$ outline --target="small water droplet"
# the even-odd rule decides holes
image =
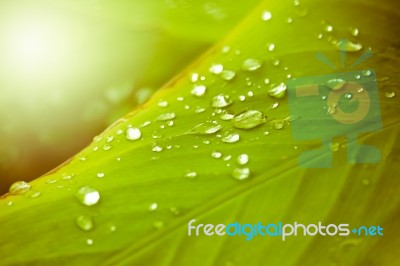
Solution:
[[[238,98],[240,102],[241,101],[242,102],[246,100],[246,97],[244,95],[240,95]]]
[[[284,128],[284,124],[282,120],[272,120],[270,123],[270,124],[274,129],[279,130],[280,130]]]
[[[194,171],[187,171],[184,176],[187,178],[188,178],[192,179],[197,177],[197,173]]]
[[[345,93],[344,97],[347,99],[351,99],[353,96],[353,94],[351,93]]]
[[[109,229],[110,229],[111,232],[115,232],[117,228],[115,225],[110,225]]]
[[[233,103],[229,98],[229,96],[221,94],[212,98],[211,106],[215,108],[220,108],[228,106],[232,104]]]
[[[239,141],[240,140],[240,136],[235,130],[231,129],[222,134],[222,141],[225,143],[235,143]]]
[[[190,79],[193,83],[198,81],[199,77],[199,74],[197,73],[192,73],[190,77]]]
[[[277,102],[273,103],[270,107],[270,109],[275,109],[280,105],[278,104],[280,103]]]
[[[212,157],[216,159],[220,159],[222,157],[222,153],[218,151],[213,151],[211,155]]]
[[[270,43],[268,44],[267,45],[268,51],[272,51],[276,48],[275,47],[274,43]]]
[[[262,66],[262,62],[259,60],[254,58],[250,58],[245,60],[244,61],[242,65],[242,69],[246,71],[253,71],[257,70]]]
[[[114,136],[107,136],[106,141],[108,143],[112,142],[114,140]]]
[[[158,208],[158,204],[154,202],[155,203],[150,204],[149,209],[150,211],[154,211]]]
[[[275,98],[280,99],[284,97],[285,97],[286,93],[286,85],[284,83],[280,83],[279,85],[273,88],[268,91],[268,95]]]
[[[232,123],[234,127],[242,129],[250,129],[262,124],[266,122],[264,114],[262,112],[255,110],[249,110],[236,116],[232,119]]]
[[[228,155],[223,158],[224,161],[228,161],[231,160],[232,156],[230,155]]]
[[[106,151],[108,151],[112,149],[112,146],[110,144],[106,144],[103,146],[103,150]]]
[[[229,81],[233,79],[236,75],[236,73],[234,71],[230,70],[223,70],[220,76],[223,79],[227,81]]]
[[[389,91],[385,93],[385,97],[389,99],[392,98],[393,98],[397,95],[396,94],[394,91]]]
[[[253,91],[248,91],[247,96],[249,97],[253,97],[254,95]]]
[[[324,30],[327,32],[332,32],[333,31],[333,27],[330,25],[328,24],[324,26]]]
[[[221,74],[224,69],[223,65],[221,64],[213,64],[210,68],[210,70],[209,68],[210,73],[217,74]]]
[[[267,78],[265,79],[264,80],[264,84],[268,85],[270,82],[271,81]]]
[[[225,112],[221,114],[220,117],[221,120],[227,121],[231,120],[234,116],[235,115]]]
[[[76,220],[76,223],[79,228],[85,231],[89,231],[93,229],[94,227],[94,223],[91,217],[84,215],[80,215],[82,216],[78,216]]]
[[[184,97],[177,97],[177,101],[181,102],[184,101]]]
[[[262,14],[262,19],[263,21],[267,21],[271,19],[272,17],[272,15],[270,11],[266,10],[264,10]]]
[[[167,107],[168,106],[168,102],[164,100],[160,100],[159,102],[158,100],[158,106],[161,107]]]
[[[84,162],[88,159],[85,157],[80,157],[79,160],[83,162]]]
[[[245,180],[249,178],[251,174],[251,173],[250,169],[246,167],[247,168],[235,168],[232,172],[232,177],[237,180]]]
[[[53,184],[57,182],[57,180],[52,178],[49,178],[45,180],[45,183],[48,184]]]
[[[83,204],[83,205],[90,206],[94,205],[98,203],[100,199],[100,195],[98,191],[95,189],[89,186],[86,186],[79,188],[75,195],[79,202]]]
[[[185,133],[188,134],[213,134],[217,132],[222,129],[222,126],[216,122],[214,121],[209,121],[197,125],[192,129]]]
[[[191,93],[193,95],[197,97],[201,97],[205,95],[206,90],[206,86],[202,85],[195,85],[192,90]]]
[[[98,179],[99,178],[102,178],[106,175],[104,173],[100,172],[98,173],[97,174]]]
[[[5,204],[8,206],[13,206],[13,202],[11,201],[9,201]]]
[[[336,107],[337,109],[337,104],[332,104],[328,106],[327,115],[332,115],[336,113],[337,112]]]
[[[222,48],[222,53],[228,53],[229,52],[231,48],[229,46],[225,46],[223,47]]]
[[[99,136],[95,136],[93,139],[94,142],[100,142],[102,140],[102,136],[98,135]]]
[[[331,79],[326,82],[325,85],[332,90],[338,90],[342,88],[346,83],[346,81],[342,79],[336,78],[335,79]]]
[[[140,129],[132,127],[129,127],[126,131],[126,139],[131,141],[138,140],[140,137],[141,139],[141,133]]]
[[[238,156],[237,159],[237,163],[240,165],[246,165],[249,161],[249,156],[246,154],[242,154]]]
[[[86,240],[87,245],[93,245],[94,242],[92,238],[91,240],[90,238]]]
[[[9,193],[13,195],[22,195],[29,191],[31,188],[30,184],[24,181],[17,181],[11,185],[9,189]]]
[[[351,35],[355,37],[358,36],[359,32],[358,28],[356,28],[350,27],[349,30]]]
[[[336,43],[336,48],[341,51],[352,52],[357,52],[361,50],[362,49],[362,45],[361,44],[352,42],[348,40],[341,40]]]
[[[155,120],[158,121],[163,121],[175,119],[176,117],[175,113],[171,112],[169,113],[165,113],[158,116]]]
[[[32,191],[31,195],[30,193],[30,198],[38,198],[41,194],[41,192],[39,191]]]
[[[362,73],[363,76],[370,76],[372,73],[372,71],[370,70],[363,70]]]
[[[163,148],[162,147],[155,143],[153,143],[152,147],[152,151],[155,152],[159,152],[163,151]]]
[[[288,17],[286,21],[287,21],[288,24],[291,24],[293,22],[293,18],[292,17]]]

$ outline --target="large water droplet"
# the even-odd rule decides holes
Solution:
[[[206,87],[203,85],[195,85],[192,90],[191,93],[191,94],[195,96],[200,97],[204,96],[206,91]]]
[[[90,206],[94,205],[98,203],[100,199],[100,195],[98,191],[95,189],[89,186],[83,186],[85,187],[81,187],[75,194],[75,195],[79,202],[83,204],[83,205]]]
[[[268,91],[268,94],[272,97],[279,99],[285,97],[286,91],[286,85],[283,83],[282,83]]]
[[[77,226],[81,229],[85,231],[89,231],[93,229],[94,227],[94,223],[91,217],[84,215],[80,215],[82,216],[77,217],[76,222]]]
[[[235,143],[239,141],[240,140],[240,136],[235,130],[231,129],[222,134],[222,141],[225,143]]]
[[[236,116],[232,119],[233,126],[237,128],[244,129],[250,129],[262,124],[266,122],[264,114],[262,112],[255,110],[249,110]]]
[[[257,70],[262,66],[262,62],[260,60],[253,58],[249,58],[244,61],[242,65],[242,69],[246,71],[253,71]]]
[[[233,103],[229,98],[229,96],[220,94],[212,98],[211,106],[217,108],[222,108],[231,105]]]
[[[237,163],[240,165],[246,165],[249,161],[249,156],[246,154],[242,154],[238,156],[237,159]]]
[[[216,122],[214,121],[207,121],[207,122],[197,125],[192,129],[185,133],[188,134],[213,134],[217,132],[222,129],[222,126]]]
[[[31,188],[30,184],[24,181],[17,181],[11,185],[9,189],[9,193],[13,195],[20,195],[24,194],[30,190]]]
[[[246,167],[247,168],[235,168],[232,172],[232,177],[237,180],[245,180],[249,178],[251,174],[251,173],[250,169]]]
[[[165,113],[158,116],[155,120],[158,121],[162,121],[171,120],[175,118],[176,117],[175,113],[171,112],[169,113]]]
[[[129,127],[126,131],[126,139],[132,141],[137,140],[141,137],[141,133],[140,129],[132,127]]]

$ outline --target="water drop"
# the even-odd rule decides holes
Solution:
[[[106,141],[108,143],[112,142],[114,140],[114,136],[107,136]]]
[[[352,52],[356,52],[361,50],[362,49],[362,45],[361,44],[352,42],[348,40],[341,40],[336,43],[336,48],[341,51]]]
[[[372,71],[370,70],[363,70],[362,73],[363,76],[370,76],[372,73]]]
[[[337,90],[341,89],[346,83],[346,81],[342,79],[336,78],[335,79],[331,79],[327,81],[325,85],[329,88],[334,91]]]
[[[247,96],[249,97],[253,97],[254,95],[255,94],[251,91],[248,91]]]
[[[221,114],[220,117],[221,120],[227,121],[231,120],[234,116],[235,115],[225,112]]]
[[[216,159],[220,159],[222,157],[222,153],[218,151],[213,151],[211,155],[212,157]]]
[[[235,168],[232,172],[232,177],[237,180],[245,180],[249,178],[251,174],[250,169],[246,167],[247,168]]]
[[[24,181],[17,181],[11,185],[9,189],[9,193],[13,195],[22,195],[29,191],[31,188],[30,184]]]
[[[213,134],[217,132],[222,129],[222,126],[216,122],[214,121],[209,121],[197,125],[192,129],[185,133],[188,134]]]
[[[227,81],[229,81],[233,79],[236,75],[236,73],[234,71],[230,70],[223,70],[220,76],[223,79]]]
[[[184,176],[187,178],[188,178],[192,179],[197,177],[197,173],[194,171],[189,171],[187,172],[186,172]]]
[[[90,206],[97,204],[100,199],[100,195],[98,191],[95,189],[89,186],[85,186],[80,188],[79,188],[75,195],[79,202],[83,204],[83,205]]]
[[[272,120],[270,123],[270,124],[274,129],[279,130],[284,128],[284,124],[282,120]]]
[[[170,213],[176,216],[180,215],[182,212],[182,210],[178,207],[170,207],[169,209]]]
[[[286,20],[288,24],[292,23],[293,22],[293,18],[292,17],[288,17],[287,20]]]
[[[126,131],[126,139],[131,141],[138,140],[140,137],[141,139],[141,133],[140,129],[132,127],[129,127]]]
[[[196,113],[196,114],[205,112],[207,110],[205,108],[198,106],[197,106],[194,112]]]
[[[151,205],[150,203],[149,209],[150,211],[154,211],[158,208],[158,204],[156,203],[152,203]]]
[[[102,136],[98,135],[99,136],[95,136],[93,139],[94,142],[100,142],[102,140]]]
[[[351,99],[353,96],[353,94],[351,93],[345,93],[344,97],[347,99]]]
[[[264,84],[268,85],[270,82],[271,81],[267,78],[265,79],[264,80]]]
[[[163,151],[163,148],[155,143],[153,143],[152,147],[152,151],[155,152],[159,152]]]
[[[108,151],[112,149],[112,146],[110,144],[106,144],[103,146],[103,150],[106,151]]]
[[[205,95],[206,89],[207,88],[203,85],[195,85],[192,90],[191,93],[193,95],[197,97],[201,97]]]
[[[277,102],[273,103],[270,107],[270,109],[275,109],[280,105],[278,104],[280,103]]]
[[[92,238],[91,240],[90,238],[86,240],[87,245],[93,245],[94,242]]]
[[[223,65],[221,64],[213,64],[210,68],[210,70],[209,68],[210,73],[217,74],[221,74],[224,69]]]
[[[175,113],[171,112],[169,113],[165,113],[158,116],[155,120],[158,121],[163,121],[175,119],[176,117]]]
[[[269,90],[268,93],[270,96],[275,98],[280,99],[284,97],[285,97],[286,93],[286,85],[284,83],[280,83],[279,85]]]
[[[272,17],[272,15],[270,11],[266,10],[264,10],[262,14],[262,19],[263,21],[267,21],[271,19]]]
[[[262,66],[262,62],[260,60],[253,58],[249,58],[244,61],[242,65],[242,69],[246,71],[253,71],[257,70]]]
[[[38,198],[41,194],[41,192],[39,191],[32,191],[31,196],[30,194],[30,198]]]
[[[239,141],[240,140],[240,136],[235,130],[231,129],[222,134],[222,141],[225,143],[235,143]]]
[[[160,100],[159,102],[158,100],[158,106],[161,107],[167,107],[168,106],[168,102],[164,100]]]
[[[272,51],[276,48],[275,47],[274,43],[270,43],[268,44],[267,45],[268,51]]]
[[[262,112],[255,110],[249,110],[236,116],[232,119],[233,126],[237,128],[244,129],[250,129],[262,124],[266,122],[264,114]]]
[[[212,98],[211,106],[216,108],[220,108],[228,106],[232,104],[233,103],[229,98],[229,96],[220,94]]]
[[[53,184],[57,182],[57,180],[52,178],[49,178],[45,180],[45,183],[48,184]]]
[[[174,125],[174,121],[171,120],[167,122],[167,124],[170,128],[171,127]]]
[[[396,94],[394,91],[389,91],[385,93],[385,97],[389,99],[392,98],[393,98],[397,95]]]
[[[222,48],[222,53],[228,53],[229,52],[231,48],[229,46],[225,46],[223,47]]]
[[[198,81],[199,78],[199,74],[197,73],[192,73],[190,78],[193,83]]]
[[[335,114],[337,110],[336,111],[337,105],[338,104],[332,104],[328,106],[327,115],[331,115]]]
[[[102,178],[106,175],[104,173],[100,172],[98,173],[97,174],[98,179],[99,178]]]
[[[238,156],[237,159],[237,163],[240,165],[246,165],[249,161],[249,156],[246,154],[242,154]]]
[[[359,32],[358,28],[356,28],[350,27],[349,30],[351,35],[355,37],[358,36]]]
[[[333,31],[333,27],[330,25],[325,25],[324,28],[325,31],[328,32],[332,32]]]
[[[77,226],[81,229],[85,231],[89,231],[93,229],[94,227],[94,223],[91,217],[84,215],[80,215],[82,216],[77,217],[76,222]]]
[[[241,102],[245,101],[246,97],[244,95],[240,95],[238,98],[240,102],[241,100]]]
[[[109,229],[110,229],[111,232],[115,232],[117,228],[115,225],[110,225]]]

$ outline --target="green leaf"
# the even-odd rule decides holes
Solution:
[[[23,195],[6,195],[0,202],[0,226],[3,236],[0,241],[3,264],[72,265],[93,264],[124,265],[398,265],[398,220],[400,193],[397,175],[399,163],[399,97],[387,97],[387,92],[398,92],[399,74],[397,69],[399,36],[396,26],[399,18],[393,2],[362,1],[319,2],[309,0],[296,5],[291,1],[266,1],[257,8],[223,40],[191,66],[166,85],[148,102],[120,120],[94,140],[92,144],[64,165],[31,183],[32,189]],[[293,77],[313,76],[350,71],[348,67],[340,69],[341,57],[335,41],[345,38],[362,44],[363,50],[348,52],[345,66],[353,64],[370,46],[374,56],[358,66],[354,70],[375,69],[377,74],[383,130],[361,134],[356,141],[374,146],[380,150],[382,161],[377,164],[348,164],[346,137],[336,138],[328,154],[333,153],[333,167],[325,169],[306,169],[299,166],[298,159],[302,152],[318,148],[322,139],[295,141],[292,135],[293,119],[305,119],[289,112],[287,98],[277,99],[267,93],[287,79],[289,74]],[[285,241],[278,237],[255,237],[247,242],[244,236],[188,236],[188,222],[195,218],[197,223],[228,224],[237,221],[241,223],[315,223],[334,224],[347,223],[354,227],[376,225],[384,227],[384,236],[304,236],[290,237]],[[240,115],[251,110],[266,114],[266,122],[250,128],[234,128],[234,122],[223,118]],[[222,63],[224,70],[235,71],[234,79],[227,80],[220,74],[209,73],[210,66]],[[322,51],[339,69],[332,69],[315,59],[315,53]],[[86,198],[76,192],[87,185],[86,191],[98,190],[100,201],[90,207],[97,195]],[[233,130],[240,135],[239,141],[231,143],[222,142],[222,135]],[[194,84],[206,86],[204,94],[192,95]],[[220,108],[212,107],[218,94],[226,97]],[[237,159],[242,154],[248,155],[250,161],[243,166]],[[262,66],[249,69],[249,63],[248,59],[258,60]],[[261,19],[265,9],[273,15],[268,21]],[[191,81],[192,73],[198,73],[202,78],[195,82]],[[360,36],[352,36],[350,27],[358,28]],[[361,125],[356,129],[362,132],[368,125]],[[173,113],[169,120],[159,119]],[[306,106],[315,106],[310,100]]]

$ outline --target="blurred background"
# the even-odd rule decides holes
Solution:
[[[143,102],[156,90],[228,32],[251,9],[257,4],[257,0],[239,1],[220,0],[212,1],[180,0],[118,0],[43,0],[17,1],[0,1],[0,194],[7,192],[10,184],[18,180],[29,181],[51,170],[83,148],[99,133],[115,120],[130,111],[134,106]]]

